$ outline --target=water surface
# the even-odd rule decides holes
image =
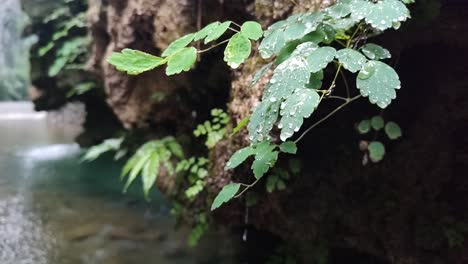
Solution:
[[[187,228],[174,229],[175,221],[170,214],[170,204],[160,195],[154,193],[152,203],[142,201],[139,187],[135,186],[128,195],[121,195],[122,184],[117,180],[121,164],[114,163],[111,158],[104,158],[89,164],[78,163],[83,151],[71,140],[79,132],[72,124],[64,125],[63,119],[59,125],[48,122],[45,113],[33,113],[29,103],[0,103],[0,264],[95,264],[182,263],[237,263],[233,260],[234,248],[231,238],[217,234],[205,237],[197,248],[191,249],[186,246]]]

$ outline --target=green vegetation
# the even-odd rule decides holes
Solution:
[[[279,153],[296,154],[297,144],[312,129],[354,101],[362,97],[367,97],[370,103],[384,109],[396,98],[396,92],[401,86],[399,78],[394,69],[381,60],[392,57],[389,51],[375,43],[365,43],[370,38],[380,34],[389,29],[396,29],[411,16],[405,4],[410,1],[388,0],[371,1],[363,0],[339,0],[335,5],[322,11],[298,14],[273,24],[265,32],[255,21],[248,21],[241,25],[228,21],[223,23],[217,22],[208,25],[198,32],[186,35],[174,41],[159,57],[142,52],[126,49],[109,57],[108,62],[114,65],[120,70],[132,74],[138,74],[167,64],[166,75],[171,75],[190,70],[195,64],[199,55],[225,43],[224,60],[232,69],[238,68],[252,54],[252,41],[261,41],[258,50],[262,58],[268,63],[257,72],[252,81],[253,84],[262,78],[267,69],[274,67],[273,74],[264,91],[261,102],[252,111],[251,116],[239,124],[234,133],[247,123],[251,145],[236,151],[226,165],[225,170],[233,169],[254,156],[252,168],[255,179],[253,183],[231,183],[225,186],[215,199],[211,208],[216,209],[233,198],[241,195],[256,184],[277,162]],[[310,117],[324,100],[341,100],[342,104],[318,121],[306,129],[293,141],[287,141],[301,130],[305,119]],[[395,123],[388,123],[384,128],[384,122],[379,117],[371,120],[361,122],[358,127],[360,132],[364,134],[373,129],[377,131],[384,129],[390,139],[398,139],[401,135],[401,131]],[[380,161],[385,153],[385,147],[381,142],[373,141],[366,146],[370,159],[374,162]],[[212,147],[221,135],[211,136],[214,126],[221,129],[224,124],[219,117],[215,125],[201,126],[196,135],[208,134],[207,146]],[[338,89],[335,83],[345,70],[357,77],[355,83],[357,90],[353,90],[348,83]],[[220,38],[230,31],[234,34],[204,49],[197,49],[195,43],[199,41],[207,44]],[[281,143],[277,143],[270,134],[274,127],[278,127]],[[274,182],[275,190],[282,187],[283,178],[276,177],[270,182]],[[329,78],[325,78],[331,69],[334,73]],[[136,168],[137,172],[144,166],[139,164]]]

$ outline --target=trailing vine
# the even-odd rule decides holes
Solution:
[[[236,168],[250,157],[255,157],[251,167],[256,180],[250,183],[231,183],[223,187],[210,208],[214,210],[235,197],[239,197],[261,180],[275,164],[281,154],[296,154],[297,144],[314,128],[353,102],[363,97],[367,97],[370,103],[384,109],[396,98],[396,90],[400,89],[401,85],[398,75],[393,68],[382,61],[391,57],[390,52],[382,46],[367,42],[369,38],[376,36],[389,29],[398,29],[403,22],[410,18],[409,10],[406,6],[412,0],[338,0],[336,4],[322,11],[297,14],[275,23],[264,32],[258,22],[248,21],[240,25],[230,21],[211,23],[199,31],[182,37],[172,42],[160,57],[135,50],[127,49],[112,54],[108,59],[117,69],[135,75],[166,65],[166,75],[172,75],[190,70],[196,63],[198,56],[216,47],[226,44],[224,52],[224,60],[231,68],[236,69],[252,55],[252,41],[259,41],[258,53],[268,63],[253,76],[253,85],[264,76],[268,69],[273,69],[273,74],[265,88],[260,102],[235,130],[236,133],[246,124],[251,145],[236,151],[227,163],[225,169],[228,170]],[[339,100],[343,103],[308,128],[302,129],[304,119],[309,118],[324,100]],[[336,87],[337,79],[344,76],[343,71],[347,71],[356,76],[355,89],[345,81],[344,87]],[[374,144],[369,150],[371,157],[383,158],[382,147]],[[279,128],[279,142],[270,134],[274,127]],[[324,78],[331,68],[334,72],[329,83],[324,82],[329,78]],[[391,125],[390,134],[396,137],[395,126]],[[203,48],[197,48],[202,41],[204,45],[211,44]],[[225,39],[221,39],[228,31],[231,36]]]

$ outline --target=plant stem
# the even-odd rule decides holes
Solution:
[[[250,185],[244,184],[241,183],[242,186],[245,186],[245,188],[238,194],[233,198],[239,198],[241,196],[248,190],[254,186],[255,186],[255,184],[261,179],[259,178],[257,179],[251,184]]]
[[[231,39],[227,39],[214,45],[208,48],[203,50],[199,50],[198,53],[203,53],[208,51],[227,42]]]
[[[231,21],[232,23],[233,24],[240,28],[242,28],[240,27],[242,26],[237,23],[233,21]]]
[[[300,137],[294,141],[296,144],[309,132],[314,128],[320,124],[325,121],[343,108],[352,102],[361,97],[361,95],[358,95],[352,98],[348,98],[345,103],[342,104],[331,112],[326,116],[321,119],[315,123],[302,133]]]
[[[240,31],[236,29],[229,27],[229,29],[237,33],[241,32]]]
[[[329,96],[325,98],[330,99],[339,99],[344,101],[348,101],[350,99],[349,97],[347,98],[339,96]]]
[[[345,74],[341,71],[340,72],[340,73],[343,79],[344,85],[345,83],[347,98],[350,98],[350,90],[349,85],[346,78]]]

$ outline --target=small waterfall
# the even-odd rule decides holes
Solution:
[[[21,8],[20,0],[3,0],[0,6],[0,100],[20,100],[26,98],[27,90],[30,83],[29,76],[29,48],[35,41],[35,37],[31,37],[23,38],[22,33],[28,21],[28,17],[23,12]]]

